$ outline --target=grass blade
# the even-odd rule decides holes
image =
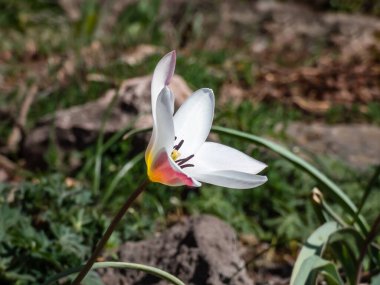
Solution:
[[[367,186],[368,187],[366,187],[357,211],[357,215],[359,215],[362,209],[370,194],[376,183],[376,181],[380,175],[380,166],[375,167],[375,171]]]
[[[94,194],[98,194],[100,189],[101,171],[103,154],[104,152],[103,148],[104,144],[104,133],[107,121],[109,117],[110,116],[115,103],[116,103],[118,94],[116,93],[108,105],[104,115],[102,119],[101,125],[97,142],[95,158],[94,176],[93,183],[93,192]]]
[[[139,270],[155,276],[167,281],[175,285],[186,285],[180,280],[174,276],[169,273],[157,268],[136,263],[118,262],[97,262],[92,266],[91,270],[110,267],[117,268],[126,269]],[[69,269],[48,279],[43,285],[48,285],[53,284],[60,279],[68,276],[75,273],[79,272],[82,268],[82,266]]]
[[[113,193],[118,184],[123,177],[138,163],[144,158],[144,153],[142,152],[137,155],[126,163],[119,171],[115,176],[111,182],[108,188],[107,188],[103,197],[103,204],[105,205]]]

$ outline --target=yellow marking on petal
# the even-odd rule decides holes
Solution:
[[[171,153],[171,157],[174,161],[178,159],[180,156],[181,155],[179,151],[178,153],[178,151],[174,149]]]
[[[146,158],[147,173],[149,178],[152,176],[152,153],[151,151],[147,153]]]

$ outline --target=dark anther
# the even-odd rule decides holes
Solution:
[[[176,160],[175,162],[180,166],[187,162],[188,161],[195,156],[194,155],[194,154],[191,155],[185,158]]]
[[[178,145],[174,146],[174,149],[178,151],[180,149],[184,142],[184,140],[181,140]]]
[[[194,164],[186,164],[184,165],[180,165],[180,166],[182,169],[188,167],[194,167]]]

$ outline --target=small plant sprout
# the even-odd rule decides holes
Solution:
[[[176,58],[176,52],[172,51],[163,57],[156,67],[153,76],[151,88],[152,111],[153,117],[153,132],[145,156],[149,179],[154,182],[158,182],[170,186],[176,186],[185,185],[199,188],[203,182],[231,188],[242,189],[252,188],[261,185],[267,181],[267,176],[256,175],[266,167],[265,163],[260,162],[237,150],[221,144],[212,142],[205,142],[209,134],[213,122],[215,100],[212,89],[203,88],[193,93],[184,103],[173,116],[174,110],[174,97],[168,86],[174,73]]]

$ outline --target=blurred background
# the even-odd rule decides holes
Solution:
[[[89,254],[112,217],[128,195],[145,176],[145,166],[139,153],[144,151],[149,135],[142,134],[127,140],[121,138],[130,129],[150,126],[150,77],[159,59],[174,48],[177,52],[176,76],[172,84],[178,105],[194,90],[204,87],[213,88],[217,102],[214,124],[233,128],[268,138],[284,145],[312,163],[338,183],[356,204],[360,204],[364,189],[371,180],[371,186],[379,190],[380,182],[371,178],[379,170],[380,158],[380,2],[368,0],[267,1],[163,0],[36,0],[30,1],[0,0],[0,284],[28,284],[41,282],[44,278],[71,266],[79,265]],[[316,183],[305,174],[274,154],[253,145],[222,136],[210,137],[239,149],[270,165],[265,173],[270,180],[263,186],[246,192],[206,185],[200,189],[170,188],[153,184],[129,213],[108,245],[110,251],[126,241],[148,238],[187,216],[195,214],[212,214],[225,221],[235,229],[241,242],[249,274],[255,278],[257,284],[268,284],[267,279],[286,284],[300,243],[318,226],[310,194]],[[371,222],[374,218],[380,201],[380,191],[373,191],[362,212]]]

